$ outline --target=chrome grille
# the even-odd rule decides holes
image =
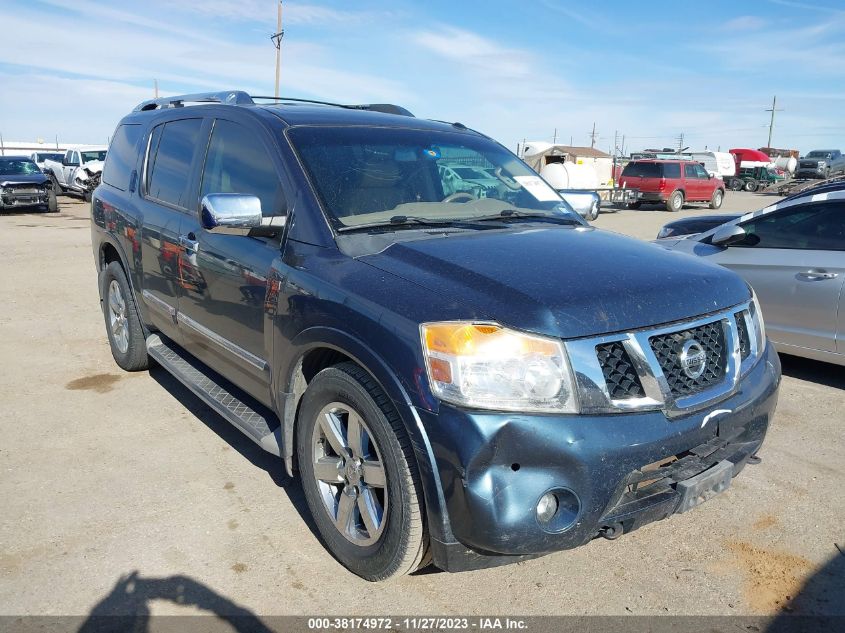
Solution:
[[[639,378],[628,354],[621,342],[617,341],[596,346],[596,352],[607,386],[610,397],[614,400],[620,400],[645,397],[645,393]]]
[[[688,329],[650,337],[649,342],[673,395],[683,396],[700,392],[724,379],[727,359],[724,330],[721,320]],[[699,377],[691,377],[685,370],[681,362],[681,354],[684,343],[693,339],[698,342],[704,351],[705,359],[704,369]]]

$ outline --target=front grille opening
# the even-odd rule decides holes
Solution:
[[[624,400],[644,397],[645,393],[639,378],[635,370],[632,362],[624,346],[620,341],[596,345],[596,352],[607,386],[611,400]]]
[[[651,337],[649,342],[669,385],[671,392],[677,397],[698,393],[720,382],[725,376],[727,357],[724,330],[721,320],[688,329]],[[682,354],[685,343],[692,340],[697,342],[704,354],[703,369],[700,374],[696,371],[697,367],[685,367],[682,362]]]
[[[745,360],[751,354],[751,342],[746,320],[747,310],[744,310],[734,314],[737,325],[737,331],[740,347],[741,360]]]

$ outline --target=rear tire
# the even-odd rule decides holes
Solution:
[[[666,207],[667,211],[672,212],[679,212],[683,208],[684,202],[684,194],[680,191],[674,191],[669,197],[666,202]]]
[[[755,180],[751,179],[751,180],[746,181],[744,185],[744,189],[749,192],[755,192],[758,188],[758,182]]]
[[[322,370],[311,381],[302,399],[296,430],[297,458],[305,497],[324,544],[333,556],[350,571],[369,581],[379,581],[407,574],[427,564],[429,545],[421,483],[412,447],[402,422],[388,398],[365,370],[353,363],[344,363]]]
[[[636,202],[630,202],[626,204],[626,208],[628,209],[635,210],[641,208],[643,202],[639,201],[634,201]]]
[[[126,371],[138,371],[147,369],[149,364],[144,333],[131,289],[123,269],[117,261],[110,262],[103,273],[101,293],[105,323],[112,355],[117,364]]]
[[[710,208],[715,210],[720,208],[722,205],[724,197],[724,193],[720,188],[714,191],[709,204]]]

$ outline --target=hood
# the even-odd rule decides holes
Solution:
[[[91,162],[84,163],[81,167],[81,169],[87,170],[90,174],[101,173],[103,169],[104,165],[104,161],[89,161]]]
[[[362,262],[405,279],[442,296],[459,301],[468,318],[490,320],[516,328],[563,338],[576,338],[647,327],[706,314],[748,300],[749,291],[744,281],[727,269],[641,241],[592,228],[534,227],[511,231],[484,231],[395,243],[379,253],[360,257]]]
[[[42,173],[36,174],[0,174],[0,186],[8,186],[24,184],[30,184],[39,185],[47,181],[48,179],[46,175]]]

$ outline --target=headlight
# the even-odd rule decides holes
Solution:
[[[501,410],[570,413],[578,413],[578,406],[572,373],[562,343],[554,339],[514,331],[496,324],[465,322],[424,323],[420,327],[426,367],[432,391],[442,400],[468,407]]]
[[[762,355],[765,346],[766,338],[764,321],[759,301],[756,294],[752,288],[752,301],[750,305],[750,310],[755,331],[758,354]]]

